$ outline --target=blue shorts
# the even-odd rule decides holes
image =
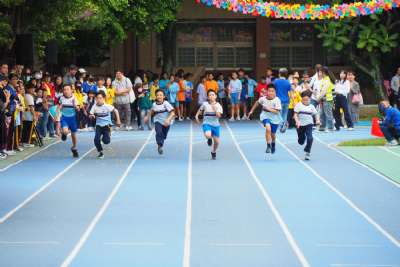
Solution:
[[[236,105],[239,104],[239,93],[231,93],[231,103],[232,105]]]
[[[62,116],[61,119],[61,128],[68,128],[71,132],[72,133],[76,133],[78,128],[77,121],[75,116],[73,117],[68,117]]]
[[[214,137],[218,137],[219,139],[220,135],[220,126],[214,126],[207,124],[203,124],[203,131],[204,133],[209,132],[211,132],[211,135]]]
[[[171,107],[178,108],[180,103],[179,101],[178,101],[174,102],[170,102],[170,104],[173,106]]]
[[[262,122],[264,126],[269,125],[270,125],[271,128],[271,132],[275,134],[276,133],[278,128],[279,128],[279,124],[275,124],[271,123],[271,120],[269,119],[264,119]]]

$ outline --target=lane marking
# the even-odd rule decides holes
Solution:
[[[330,183],[322,176],[308,164],[302,160],[289,148],[284,144],[278,140],[276,141],[291,155],[298,161],[316,177],[329,188],[341,198],[352,208],[358,213],[369,223],[373,226],[384,236],[392,243],[397,247],[400,248],[400,241],[399,241],[376,222],[368,215],[362,210],[346,196]]]
[[[270,247],[273,245],[269,243],[211,243],[208,245],[218,247]]]
[[[233,140],[235,145],[247,167],[248,168],[253,179],[263,196],[282,230],[292,249],[303,267],[311,267],[304,255],[294,238],[289,229],[287,225],[284,221],[281,215],[275,206],[265,187],[262,184],[260,180],[257,176],[249,161],[243,152],[239,144],[228,123],[225,124]]]
[[[191,245],[191,238],[192,216],[192,183],[192,179],[193,175],[192,174],[193,140],[193,125],[194,124],[190,123],[190,132],[189,155],[188,163],[187,178],[188,179],[187,186],[187,192],[186,215],[185,228],[184,245],[184,249],[182,267],[190,267]]]
[[[400,184],[396,182],[382,174],[373,169],[367,165],[358,161],[352,157],[346,154],[340,150],[335,146],[330,146],[326,143],[322,141],[319,137],[315,136],[314,135],[314,139],[318,141],[320,143],[326,146],[332,150],[340,154],[346,158],[363,167],[367,169],[371,172],[384,179],[384,180],[397,187],[400,188]]]
[[[335,264],[330,264],[330,266],[335,267],[400,267],[400,265],[386,264],[349,264],[333,263]]]
[[[400,157],[400,154],[399,154],[394,151],[389,149],[390,148],[384,147],[380,147],[381,149],[390,153],[398,157]]]
[[[1,245],[8,246],[17,246],[34,245],[60,245],[60,242],[52,241],[0,241],[0,247]]]
[[[104,242],[104,245],[109,246],[131,246],[146,247],[150,247],[165,246],[165,243],[159,242]]]
[[[315,246],[320,247],[337,248],[377,248],[382,247],[382,245],[366,244],[318,244]]]
[[[88,151],[79,158],[66,167],[63,171],[60,172],[53,178],[39,189],[27,198],[21,203],[16,207],[7,213],[7,214],[0,218],[0,224],[2,224],[15,214],[17,212],[25,206],[30,202],[36,197],[44,191],[60,178],[73,167],[77,164],[82,160],[94,150],[95,150],[95,147]]]
[[[54,141],[56,142],[50,144],[43,148],[34,152],[34,153],[28,155],[22,159],[10,164],[7,166],[1,169],[0,168],[0,172],[3,172],[16,165],[26,160],[27,160],[37,154],[46,150],[54,145],[55,145],[61,142],[61,140]]]
[[[98,222],[105,212],[113,199],[117,193],[134,165],[148,143],[153,134],[153,131],[151,131],[146,140],[130,163],[125,171],[119,179],[117,183],[114,187],[112,191],[95,216],[77,243],[67,257],[60,266],[65,267],[69,266],[78,254],[92,232],[96,226]]]

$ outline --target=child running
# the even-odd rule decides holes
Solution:
[[[207,93],[208,101],[203,103],[199,109],[196,115],[196,121],[200,124],[199,117],[201,115],[203,115],[203,126],[204,136],[206,137],[208,146],[213,146],[211,153],[212,160],[216,160],[216,153],[218,146],[220,142],[220,126],[219,119],[223,113],[223,109],[221,105],[216,101],[217,95],[214,90],[209,90]]]
[[[280,114],[281,108],[281,103],[280,99],[276,96],[276,92],[275,87],[272,83],[267,86],[267,92],[266,96],[260,97],[258,101],[254,103],[254,104],[249,114],[250,117],[256,108],[260,105],[262,106],[262,111],[260,115],[260,119],[265,127],[266,133],[265,131],[267,146],[266,153],[270,153],[274,154],[276,150],[275,139],[276,141],[276,133],[279,126],[282,121],[282,118]]]
[[[103,159],[104,158],[103,149],[101,141],[105,144],[110,144],[112,120],[111,112],[114,112],[116,120],[116,125],[119,126],[121,124],[119,115],[118,110],[111,105],[105,103],[106,97],[106,93],[100,89],[96,95],[96,104],[91,108],[90,113],[90,118],[95,121],[95,134],[94,143],[99,153],[98,158]]]
[[[63,94],[59,100],[59,104],[57,109],[57,113],[61,112],[61,123],[62,133],[61,137],[62,141],[66,141],[69,131],[71,134],[72,145],[71,150],[73,157],[78,158],[79,156],[77,148],[77,136],[76,134],[78,129],[77,120],[76,114],[79,109],[77,101],[74,95],[72,90],[71,85],[66,84],[63,88]]]
[[[314,117],[318,126],[320,123],[317,115],[318,113],[314,105],[310,104],[310,100],[312,93],[311,91],[305,91],[301,93],[302,100],[295,106],[294,111],[294,118],[296,123],[298,138],[298,143],[303,146],[306,140],[307,141],[304,149],[305,153],[305,160],[310,160],[310,156],[313,139],[313,134],[312,136]]]
[[[158,152],[160,155],[163,154],[163,148],[165,139],[166,140],[171,123],[175,115],[174,107],[167,101],[165,99],[165,92],[161,89],[156,90],[156,100],[153,104],[150,114],[150,116],[154,116],[155,127],[156,135],[156,140],[158,147]],[[145,123],[150,120],[149,115],[144,118]]]

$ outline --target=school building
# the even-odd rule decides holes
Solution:
[[[342,59],[340,53],[329,54],[322,46],[322,42],[317,37],[317,31],[313,25],[318,22],[305,21],[273,20],[261,17],[248,16],[205,6],[200,4],[196,4],[194,0],[185,0],[177,18],[176,26],[172,33],[173,42],[172,46],[174,70],[181,68],[196,73],[208,70],[216,71],[227,71],[240,68],[253,72],[257,77],[264,75],[266,67],[271,67],[275,69],[282,67],[286,67],[296,70],[305,70],[319,63],[331,66],[342,66]],[[110,70],[122,69],[127,72],[137,69],[149,70],[160,73],[163,57],[162,41],[159,34],[153,34],[145,40],[137,40],[133,34],[129,34],[129,38],[121,45],[113,48],[111,52]]]

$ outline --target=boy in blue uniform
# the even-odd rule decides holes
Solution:
[[[379,107],[379,112],[384,116],[384,120],[380,123],[380,128],[386,139],[388,143],[386,144],[389,146],[395,146],[400,144],[400,112],[397,108],[391,107],[388,101],[383,101],[379,104],[378,109]]]
[[[111,128],[112,122],[111,111],[115,114],[116,121],[116,125],[119,126],[121,124],[119,115],[118,110],[111,105],[105,103],[106,95],[104,91],[99,91],[96,95],[96,104],[91,108],[90,113],[90,118],[95,121],[96,126],[95,130],[96,134],[95,133],[94,143],[99,153],[98,158],[102,159],[104,158],[103,149],[101,141],[105,144],[109,144],[111,140],[110,141],[111,135]]]
[[[77,148],[77,138],[76,134],[78,129],[77,119],[76,114],[79,109],[77,101],[74,95],[72,90],[71,85],[67,84],[63,86],[63,95],[60,97],[57,112],[61,114],[61,121],[62,135],[61,137],[62,141],[66,141],[69,131],[71,134],[72,145],[71,150],[73,157],[78,158],[79,156]]]
[[[267,86],[267,95],[262,97],[256,102],[254,104],[249,114],[250,117],[256,108],[260,105],[262,106],[262,111],[260,115],[260,119],[264,126],[266,131],[265,133],[267,145],[266,153],[270,153],[274,154],[276,149],[275,141],[276,139],[276,133],[278,128],[282,121],[282,118],[280,113],[282,108],[280,99],[276,95],[275,87],[272,83]]]
[[[204,135],[207,140],[207,144],[210,146],[214,145],[211,152],[212,159],[215,160],[216,158],[216,153],[218,146],[220,142],[220,126],[219,119],[223,113],[223,109],[221,105],[216,101],[218,95],[212,90],[207,91],[208,101],[203,103],[199,109],[196,115],[196,121],[200,124],[199,117],[201,115],[203,115],[203,127]]]

